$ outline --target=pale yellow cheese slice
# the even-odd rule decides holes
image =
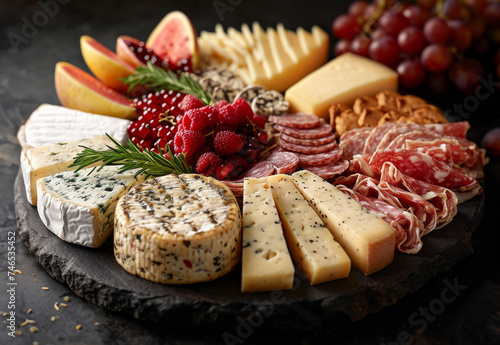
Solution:
[[[282,221],[286,240],[294,262],[299,267],[312,285],[317,284],[349,276],[351,261],[346,253],[324,225],[322,221],[297,189],[290,176],[282,174],[268,177],[267,179],[271,187],[272,193]]]
[[[334,186],[307,170],[294,173],[291,177],[296,186],[305,198],[324,222],[327,228],[331,231],[335,238],[342,246],[351,258],[353,265],[366,275],[372,274],[387,266],[393,261],[395,246],[396,230],[387,223],[362,207],[359,203],[340,191]]]
[[[267,179],[265,177],[257,179],[246,179],[244,183],[243,216],[242,251],[242,274],[241,291],[246,292],[292,289],[295,270],[284,238],[282,226]]]

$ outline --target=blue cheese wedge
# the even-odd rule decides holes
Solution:
[[[63,240],[72,243],[90,247],[99,247],[113,231],[114,211],[119,198],[135,185],[145,180],[142,174],[134,178],[135,171],[118,174],[119,167],[106,167],[89,174],[93,168],[83,169],[76,173],[72,171],[63,172],[39,179],[37,183],[38,202],[37,207],[40,218],[47,228]]]
[[[33,205],[37,205],[37,194],[36,181],[41,178],[62,172],[76,169],[68,167],[73,163],[75,155],[83,150],[83,146],[98,150],[106,150],[110,146],[114,146],[106,135],[63,143],[52,144],[21,151],[20,163],[28,201]]]
[[[315,212],[297,189],[289,175],[279,174],[267,178],[271,187],[272,193],[282,221],[286,240],[295,264],[300,267],[302,271],[312,285],[346,277],[350,274],[351,260],[342,248],[334,239],[332,235]]]
[[[327,227],[350,256],[354,266],[366,275],[376,272],[390,264],[393,260],[395,247],[396,231],[390,225],[375,214],[368,211],[359,203],[343,193],[331,184],[307,170],[293,173],[292,178],[297,187],[324,222]]]
[[[108,116],[93,114],[60,106],[45,104],[41,104],[30,116],[23,128],[21,128],[18,137],[24,149],[63,142],[67,142],[82,139],[108,134],[113,137],[122,144],[126,142],[127,138],[127,128],[130,122],[129,120]]]
[[[240,263],[241,247],[241,216],[240,209],[233,194],[224,184],[213,178],[195,174],[176,175],[172,174],[149,180],[135,187],[122,197],[117,206],[115,215],[114,250],[116,261],[127,271],[150,281],[168,284],[183,284],[210,281],[222,276],[235,268]]]
[[[294,268],[283,233],[282,226],[267,179],[268,178],[256,178],[245,179],[244,185],[243,208],[242,274],[241,291],[246,292],[291,289],[294,281]]]

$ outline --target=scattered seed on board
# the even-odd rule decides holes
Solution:
[[[15,274],[23,275],[21,274],[23,274],[22,271],[21,271],[17,269],[12,272]]]
[[[42,287],[42,290],[49,290],[49,287]]]
[[[27,313],[29,314],[32,313],[32,309],[30,309],[32,308],[28,309]]]
[[[7,317],[9,314],[7,312],[3,312],[2,316],[5,317]]]
[[[36,326],[32,326],[31,328],[30,326],[30,331],[31,333],[35,333],[39,331],[39,330]]]
[[[38,341],[34,341],[33,344],[34,345],[39,345]]]
[[[69,302],[70,300],[71,299],[67,296],[66,296],[63,298],[65,302]]]
[[[53,322],[57,321],[56,320],[56,317],[54,316],[53,316],[49,319]]]
[[[27,319],[19,326],[23,327],[29,324],[35,324],[36,322],[36,321],[28,319]]]
[[[65,303],[61,303],[60,306],[65,307],[67,307],[67,304]]]
[[[82,327],[81,323],[80,325],[79,323],[75,328],[76,330],[80,330]]]
[[[58,302],[55,302],[54,307],[55,310],[59,311],[60,309],[58,305]]]
[[[15,332],[16,337],[17,336],[21,336],[22,335],[22,331],[19,330]]]

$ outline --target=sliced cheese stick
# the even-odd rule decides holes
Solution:
[[[242,292],[292,289],[295,270],[284,238],[282,226],[267,179],[266,177],[245,179],[244,186],[243,206],[242,263],[242,281],[241,288]]]
[[[272,193],[281,218],[287,243],[294,261],[299,267],[312,285],[346,277],[349,275],[351,264],[349,257],[339,244],[334,239],[322,221],[297,189],[290,176],[282,174],[268,177],[268,181],[271,187]]]
[[[365,209],[359,203],[343,193],[325,180],[306,170],[302,170],[292,175],[293,182],[324,222],[327,227],[349,255],[355,267],[367,276],[387,266],[393,261],[395,246],[396,231],[387,223]]]

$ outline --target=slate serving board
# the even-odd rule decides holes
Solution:
[[[315,286],[311,286],[304,277],[297,272],[293,289],[289,291],[277,291],[254,293],[240,293],[240,268],[212,282],[181,286],[169,286],[150,282],[128,273],[117,264],[114,257],[110,238],[98,250],[65,243],[49,231],[40,220],[36,208],[30,205],[26,198],[21,172],[19,172],[15,184],[15,205],[19,232],[28,249],[51,276],[68,285],[75,294],[104,308],[132,316],[138,319],[149,320],[172,325],[186,325],[225,329],[239,327],[243,324],[280,330],[291,330],[339,329],[347,322],[359,320],[392,304],[420,288],[424,283],[439,273],[447,270],[473,252],[471,235],[479,226],[484,208],[484,193],[459,206],[458,213],[452,222],[445,227],[435,231],[423,238],[423,248],[417,256],[396,253],[394,261],[390,266],[368,277],[353,268],[348,278]]]

